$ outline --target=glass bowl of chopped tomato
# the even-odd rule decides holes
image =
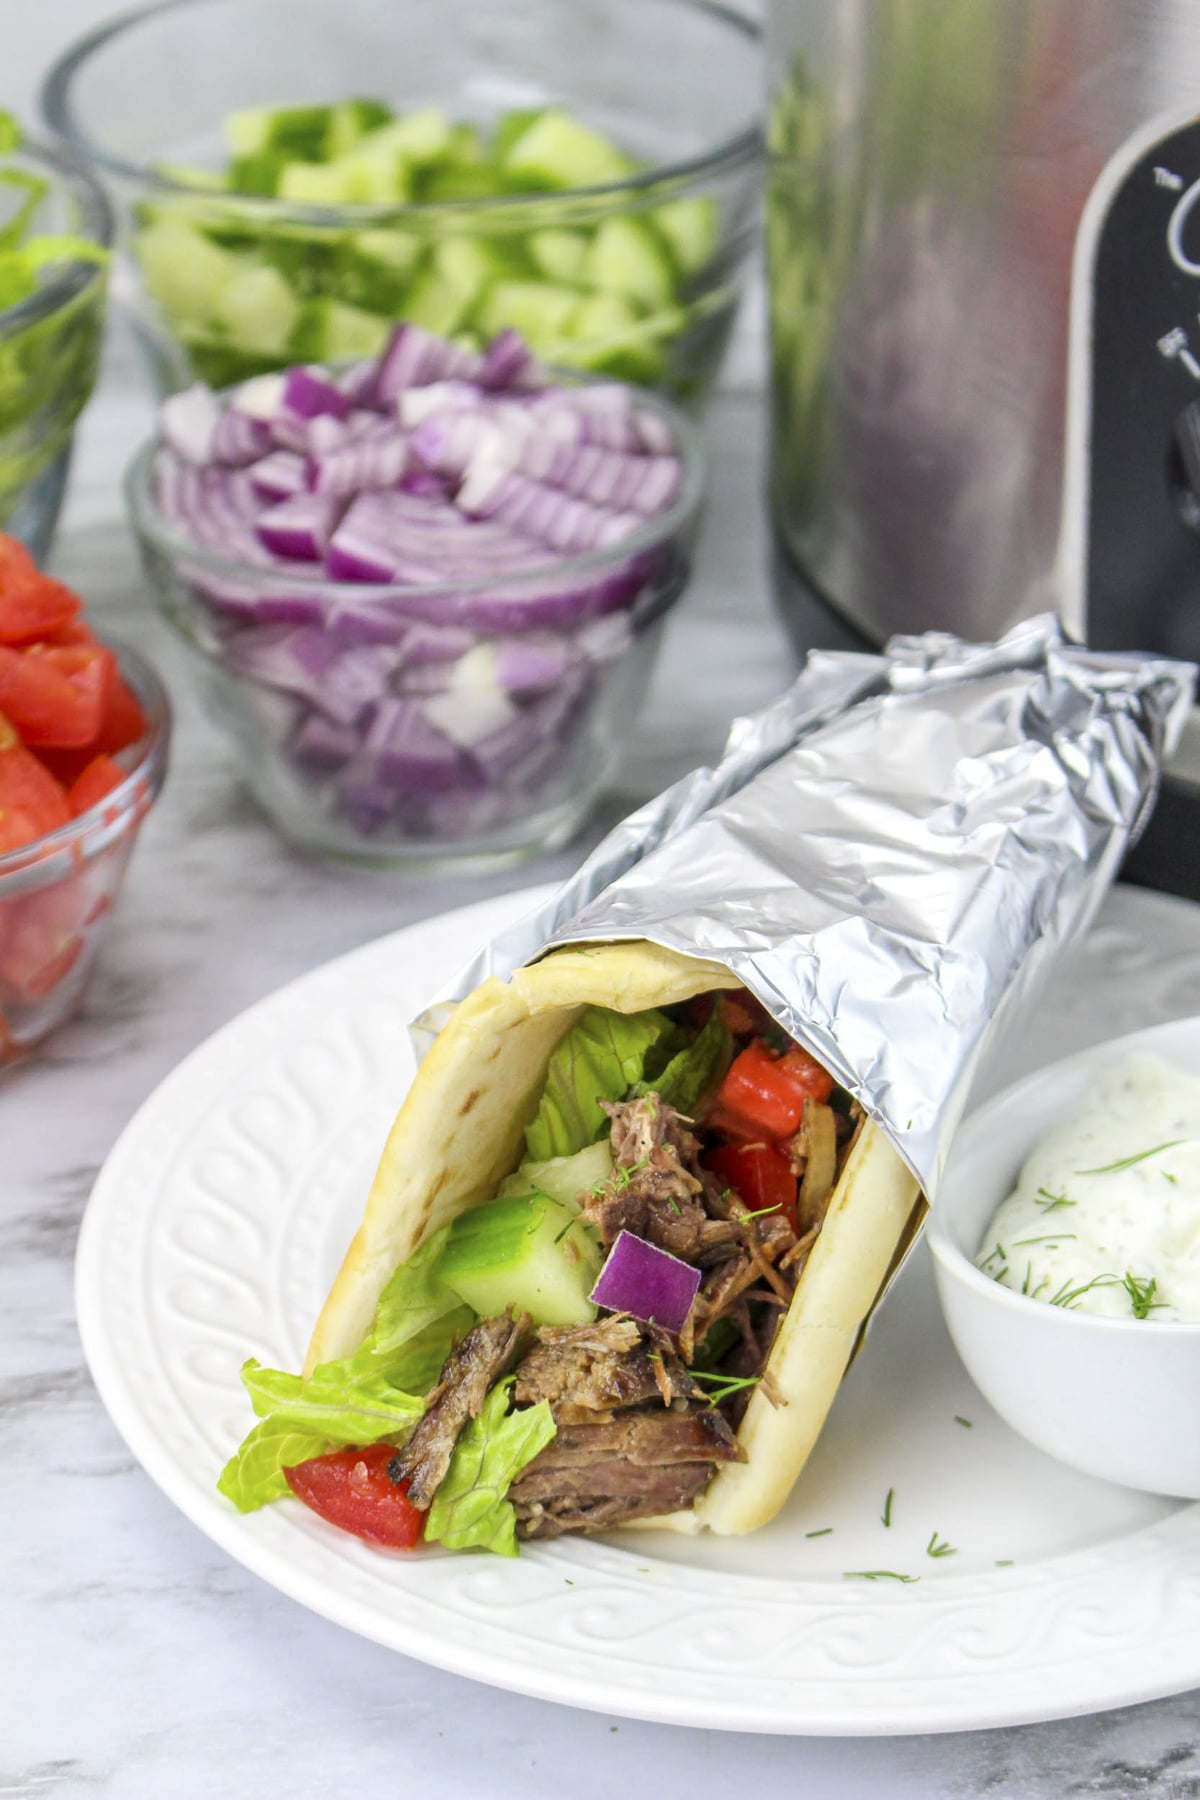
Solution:
[[[164,687],[150,665],[130,647],[100,640],[83,619],[77,595],[39,573],[15,539],[0,537],[0,1067],[28,1053],[77,1010],[109,924],[141,822],[156,798],[165,775],[169,734],[169,704]]]

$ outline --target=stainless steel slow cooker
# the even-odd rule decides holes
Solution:
[[[772,337],[771,507],[786,612],[799,639],[813,636],[798,596],[817,594],[867,639],[936,626],[989,638],[1026,613],[1051,607],[1093,645],[1200,653],[1200,0],[771,0],[768,28],[770,91],[767,223]]]

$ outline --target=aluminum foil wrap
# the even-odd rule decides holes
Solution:
[[[719,765],[695,771],[617,826],[552,900],[492,942],[455,980],[417,1027],[434,1031],[447,1008],[490,974],[506,975],[552,946],[640,937],[727,966],[871,1113],[934,1200],[948,1149],[981,1057],[998,1032],[1035,998],[1053,956],[1088,924],[1154,803],[1161,761],[1179,739],[1196,674],[1187,663],[1087,651],[1066,644],[1053,617],[1024,622],[994,645],[973,645],[941,633],[893,639],[880,655],[813,652],[793,686],[763,712],[735,721]]]

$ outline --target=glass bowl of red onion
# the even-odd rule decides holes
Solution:
[[[158,605],[189,648],[207,710],[236,743],[248,787],[286,837],[309,851],[375,865],[508,861],[568,842],[612,779],[647,690],[664,622],[686,582],[704,478],[697,428],[664,400],[631,386],[546,373],[511,330],[476,352],[407,324],[398,325],[380,356],[346,367],[295,366],[217,393],[198,385],[163,402],[156,434],[127,472],[127,501]]]

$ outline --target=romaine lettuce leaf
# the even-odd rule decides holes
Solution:
[[[674,1028],[665,1015],[655,1009],[628,1015],[595,1006],[588,1007],[552,1054],[538,1111],[526,1129],[527,1157],[535,1162],[573,1154],[591,1144],[608,1130],[609,1121],[599,1101],[622,1101],[642,1077],[648,1050]]]
[[[242,1511],[252,1510],[290,1492],[282,1469],[338,1446],[358,1446],[385,1440],[403,1443],[425,1410],[423,1396],[435,1382],[454,1343],[474,1322],[474,1313],[432,1274],[447,1233],[437,1232],[390,1280],[381,1297],[373,1325],[362,1347],[351,1357],[321,1364],[307,1378],[264,1367],[253,1357],[242,1368],[242,1378],[260,1421],[223,1470],[217,1486]]]
[[[515,1511],[506,1494],[517,1474],[554,1438],[556,1428],[548,1402],[507,1413],[513,1381],[511,1377],[492,1387],[479,1414],[461,1432],[447,1471],[436,1492],[427,1517],[424,1535],[427,1542],[439,1542],[449,1549],[483,1548],[508,1557],[518,1554]]]
[[[662,1100],[687,1117],[691,1117],[702,1098],[721,1081],[731,1061],[732,1039],[720,1016],[719,1006],[714,1005],[706,1024],[686,1046],[677,1052],[658,1075],[639,1084],[639,1093],[652,1088]]]

